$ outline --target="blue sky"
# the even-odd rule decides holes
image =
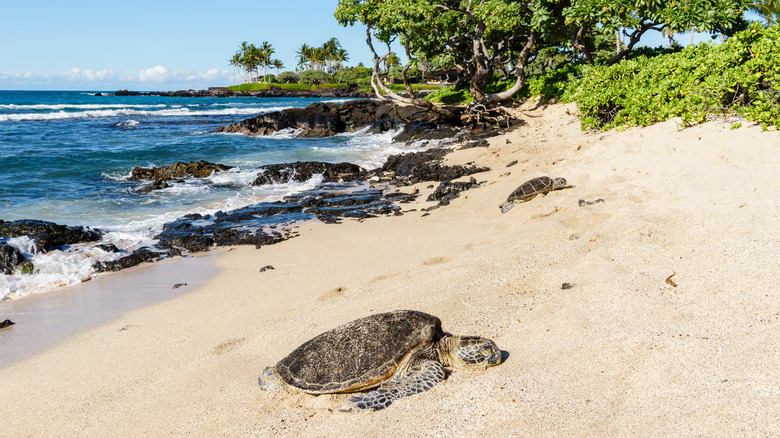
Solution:
[[[276,50],[275,57],[284,62],[286,69],[293,70],[296,64],[295,51],[303,44],[318,45],[335,36],[350,55],[347,65],[371,64],[371,54],[365,43],[365,29],[359,25],[345,28],[338,25],[333,15],[338,0],[257,0],[189,1],[143,0],[124,2],[102,0],[98,1],[5,0],[1,9],[0,42],[0,89],[24,89],[113,91],[118,89],[157,90],[199,89],[233,84],[234,73],[227,61],[236,51],[242,41],[258,44],[267,40]],[[643,43],[653,46],[667,43],[654,31]],[[677,38],[684,44],[690,43],[690,33]],[[703,35],[695,41],[710,39]]]
[[[372,60],[366,44],[364,27],[340,27],[333,16],[338,2],[334,0],[284,0],[158,1],[6,0],[0,8],[0,89],[42,89],[113,90],[125,88],[139,90],[199,89],[204,87],[230,85],[233,80],[233,68],[227,63],[242,41],[258,44],[267,40],[276,50],[275,57],[282,61],[292,71],[296,65],[295,52],[303,43],[318,45],[335,36],[350,55],[350,65]]]

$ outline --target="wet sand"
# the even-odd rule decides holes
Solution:
[[[0,321],[10,319],[16,324],[0,332],[0,343],[2,350],[0,357],[0,369],[28,358],[89,329],[111,322],[129,311],[170,299],[203,285],[206,280],[218,271],[211,263],[211,255],[194,257],[176,258],[141,266],[117,273],[99,275],[98,279],[47,293],[37,294],[20,299],[0,303]],[[187,284],[176,288],[172,286],[181,283]]]

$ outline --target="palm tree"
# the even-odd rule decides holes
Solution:
[[[757,13],[766,19],[766,25],[768,26],[780,23],[780,0],[764,0],[750,4],[750,10]]]
[[[285,68],[285,67],[282,61],[278,59],[275,59],[271,61],[271,63],[272,67],[276,69],[277,73],[277,77],[278,76],[281,69]]]
[[[297,56],[299,62],[298,65],[301,70],[306,70],[306,68],[310,62],[310,58],[309,56],[311,51],[311,47],[304,43],[296,52]]]
[[[309,55],[312,63],[317,70],[325,70],[325,62],[327,58],[327,55],[323,47],[317,48],[311,48],[310,55]]]
[[[257,82],[262,57],[260,51],[254,44],[250,44],[247,49],[244,55],[244,66],[248,73],[249,71],[249,78],[250,82]],[[252,74],[256,72],[258,74]]]
[[[349,60],[348,52],[344,48],[338,49],[334,58],[337,64],[340,73],[339,82],[340,83],[343,76],[344,62]]]
[[[266,41],[263,41],[258,49],[259,62],[259,66],[263,67],[263,73],[267,80],[267,68],[272,64],[271,55],[276,51],[272,48],[271,44]]]
[[[234,72],[233,84],[234,86],[236,81],[235,79],[236,69],[241,66],[241,55],[240,50],[238,53],[237,51],[229,61],[229,65],[233,66]]]
[[[338,52],[341,48],[340,42],[334,37],[333,37],[326,41],[321,48],[322,52],[323,50],[324,57],[327,62],[327,72],[332,75],[333,66],[333,62]]]
[[[400,65],[400,60],[397,55],[393,52],[390,52],[384,60],[386,72],[389,72],[390,69],[395,66]]]

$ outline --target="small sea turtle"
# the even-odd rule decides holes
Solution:
[[[508,196],[507,201],[499,205],[502,213],[506,213],[517,204],[528,201],[540,194],[546,194],[550,191],[569,188],[573,187],[567,184],[565,178],[557,178],[553,179],[546,176],[535,178],[524,183],[515,190]]]
[[[364,317],[325,332],[301,345],[274,366],[265,369],[259,379],[259,386],[266,391],[288,386],[311,394],[344,393],[374,390],[348,398],[339,409],[345,411],[364,409],[376,410],[385,408],[398,399],[426,391],[445,378],[445,366],[482,369],[502,363],[502,352],[492,340],[476,336],[456,336],[443,332],[439,318],[419,311],[402,310]]]

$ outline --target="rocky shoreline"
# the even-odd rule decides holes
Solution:
[[[314,103],[304,108],[291,108],[264,114],[230,125],[218,128],[216,132],[238,133],[265,136],[283,130],[296,130],[296,137],[327,137],[346,132],[353,132],[368,128],[369,132],[376,133],[403,127],[403,131],[393,139],[398,142],[448,138],[457,136],[461,127],[460,108],[456,107],[450,108],[452,116],[447,117],[425,108],[409,105],[401,106],[377,100],[358,99],[339,104],[324,102]]]
[[[341,98],[369,98],[374,95],[360,91],[357,86],[349,87],[335,87],[319,88],[316,90],[302,90],[284,89],[272,86],[269,89],[249,91],[234,91],[224,87],[211,87],[205,90],[191,90],[141,92],[126,90],[119,90],[112,94],[116,96],[157,96],[180,97],[214,97],[218,98],[235,97],[274,97]]]
[[[491,170],[477,165],[446,165],[443,158],[456,148],[485,147],[488,143],[484,138],[501,133],[493,129],[462,129],[455,118],[445,120],[438,114],[416,107],[396,107],[390,104],[371,100],[355,100],[341,104],[317,103],[302,109],[291,109],[263,115],[218,129],[222,132],[239,132],[251,135],[266,135],[284,129],[296,129],[302,137],[323,137],[368,127],[379,132],[400,126],[404,128],[393,140],[403,142],[445,138],[438,145],[424,151],[390,156],[382,167],[368,170],[354,164],[305,161],[259,166],[253,185],[275,184],[293,181],[307,181],[315,175],[323,175],[323,182],[314,189],[286,197],[277,202],[264,202],[225,212],[221,211],[211,215],[188,214],[164,225],[155,245],[127,251],[101,241],[103,232],[83,227],[72,227],[36,220],[0,221],[0,274],[33,274],[36,268],[21,252],[6,241],[10,238],[26,237],[32,240],[31,253],[43,253],[56,249],[67,249],[70,245],[87,242],[108,253],[118,254],[113,260],[93,262],[95,272],[118,271],[140,264],[188,253],[207,251],[217,246],[252,245],[258,248],[295,237],[294,224],[314,219],[327,223],[339,223],[344,217],[362,220],[383,215],[400,215],[404,212],[399,205],[417,198],[419,193],[404,193],[399,188],[421,182],[439,183],[427,200],[437,202],[430,210],[447,204],[462,191],[479,187],[481,183],[472,177],[466,182],[453,180]],[[158,168],[135,167],[128,181],[151,181],[135,191],[142,195],[183,182],[184,178],[204,178],[232,167],[200,160],[188,163],[180,162]]]

